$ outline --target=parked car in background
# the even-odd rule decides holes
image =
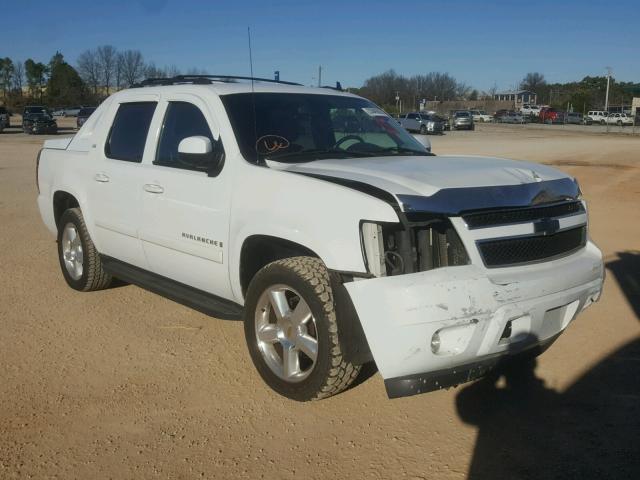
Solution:
[[[500,109],[493,113],[494,121],[496,122],[500,122],[501,117],[508,114],[511,111],[507,109]]]
[[[0,106],[0,133],[4,128],[8,128],[10,125],[10,114],[6,107]]]
[[[566,123],[569,124],[583,124],[584,122],[584,115],[578,112],[569,112],[567,113],[566,114]]]
[[[29,114],[26,118],[23,119],[23,132],[29,134],[57,134],[57,124],[55,119],[49,114],[51,113],[44,111],[46,112],[38,112]]]
[[[49,112],[45,106],[39,105],[29,105],[24,107],[22,117],[22,128],[24,129],[25,125],[25,121],[30,119],[31,116],[38,114],[49,114]]]
[[[524,124],[525,120],[523,116],[519,112],[513,111],[508,111],[503,114],[501,114],[497,121],[499,123],[520,124]]]
[[[634,121],[633,122],[633,117],[624,113],[610,113],[606,120],[606,123],[612,125],[624,126],[629,125],[633,125]]]
[[[64,116],[67,117],[73,117],[77,116],[80,111],[83,107],[81,106],[76,106],[72,107],[69,107],[64,110]]]
[[[459,130],[463,129],[470,130],[474,130],[475,126],[471,112],[467,111],[456,111],[453,117],[453,123],[452,128],[455,130]]]
[[[608,112],[604,111],[589,111],[585,117],[585,123],[589,125],[596,123],[603,125],[605,125],[608,116]]]
[[[541,108],[540,106],[536,105],[524,104],[520,109],[520,113],[524,116],[538,116],[540,112]]]
[[[473,118],[473,121],[477,123],[492,122],[493,120],[493,116],[488,114],[483,110],[471,110],[471,114]]]
[[[77,116],[77,128],[80,128],[86,121],[89,117],[96,109],[96,107],[83,107],[79,112]]]
[[[539,115],[539,119],[541,123],[551,124],[556,123],[560,123],[564,124],[566,117],[566,112],[558,110],[554,108],[545,108],[541,110]]]
[[[64,108],[55,108],[52,112],[52,116],[55,117],[61,117],[65,115],[65,111]]]
[[[424,134],[433,133],[431,134],[440,133],[444,130],[444,124],[439,117],[432,113],[418,112],[411,112],[403,116],[399,119],[399,123],[408,131]]]

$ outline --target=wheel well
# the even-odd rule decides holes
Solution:
[[[240,279],[243,295],[245,295],[251,281],[258,271],[271,262],[285,258],[297,256],[305,256],[318,257],[317,254],[308,248],[294,242],[280,238],[264,235],[255,235],[247,238],[242,247],[240,259]]]
[[[64,191],[58,191],[54,193],[53,199],[54,217],[57,226],[62,215],[66,210],[70,208],[79,207],[79,203],[75,197],[69,193]]]

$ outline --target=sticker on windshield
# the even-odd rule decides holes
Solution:
[[[365,107],[361,109],[366,113],[371,116],[382,116],[386,117],[387,115],[385,112],[378,108],[370,107]]]
[[[280,150],[286,149],[290,146],[290,142],[286,138],[276,135],[265,135],[256,140],[256,151],[261,155],[265,155],[272,154]]]

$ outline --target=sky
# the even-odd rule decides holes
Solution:
[[[323,65],[322,83],[329,85],[339,80],[344,87],[359,87],[368,78],[391,68],[405,76],[433,71],[446,72],[477,89],[486,91],[495,84],[500,89],[510,89],[517,85],[527,72],[540,71],[549,82],[566,82],[603,74],[608,65],[617,80],[640,82],[640,0],[493,1],[445,0],[402,1],[264,0],[206,1],[186,0],[70,1],[0,0],[3,42],[0,46],[0,56],[24,61],[29,58],[47,63],[57,49],[73,65],[81,51],[108,43],[119,49],[138,49],[158,66],[174,65],[184,71],[192,67],[214,74],[249,75],[247,27],[251,28],[254,76],[272,77],[275,70],[280,70],[281,79],[307,84],[317,84],[318,65]]]

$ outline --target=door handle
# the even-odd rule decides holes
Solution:
[[[109,178],[106,174],[102,173],[97,173],[96,175],[95,173],[94,179],[95,181],[103,183],[109,182],[110,179]]]
[[[162,186],[155,184],[145,184],[143,189],[147,192],[156,194],[160,194],[164,192],[164,188]]]

